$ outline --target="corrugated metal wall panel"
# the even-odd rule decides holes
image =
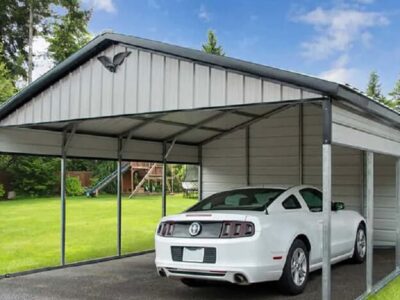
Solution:
[[[295,88],[288,86],[282,86],[282,98],[286,100],[292,100],[301,99],[301,89],[297,88]]]
[[[189,109],[193,107],[194,103],[194,75],[195,71],[193,63],[184,61],[179,61],[179,77],[178,75],[179,80],[178,87],[179,85],[178,98],[178,104],[181,109]]]
[[[91,97],[92,93],[91,86],[92,74],[93,60],[92,60],[87,64],[82,66],[81,70],[80,89],[80,96],[81,98],[79,110],[81,113],[80,117],[86,118],[90,117],[90,111]]]
[[[206,66],[196,64],[195,67],[194,93],[194,107],[206,107],[210,105],[209,100],[210,78],[209,74],[210,72],[210,68]]]
[[[221,106],[225,105],[226,101],[226,71],[221,69],[211,68],[210,93],[210,101],[216,106]]]
[[[299,183],[299,152],[298,107],[294,107],[257,123],[250,128],[250,183],[255,185],[270,184],[285,184],[294,185]],[[276,159],[280,161],[286,161],[285,164],[274,166],[264,163],[272,159]]]
[[[113,115],[113,110],[114,106],[113,99],[113,77],[114,77],[116,73],[113,73],[105,70],[104,66],[103,68],[102,77],[102,84],[101,88],[102,92],[101,100],[102,98],[101,105],[101,115],[104,116],[109,115]],[[116,47],[112,46],[105,51],[104,54],[112,60],[115,54],[115,48]],[[98,84],[96,88],[100,88],[98,86]],[[118,71],[121,72],[120,68]]]
[[[34,122],[36,123],[41,122],[42,118],[42,109],[41,105],[42,103],[42,99],[38,98],[35,98],[33,99],[34,103]]]
[[[239,104],[243,104],[244,102],[243,95],[244,97],[244,78],[242,75],[231,72],[227,72],[227,104],[230,105]]]
[[[179,68],[179,60],[170,58],[167,57],[165,61],[165,77],[164,81],[165,89],[164,110],[173,110],[177,109],[179,105],[178,102],[178,98]]]
[[[54,132],[45,132],[38,130],[21,129],[11,128],[4,128],[0,130],[0,152],[11,153],[24,153],[46,155],[61,155],[61,144],[62,138],[61,134]]]
[[[374,233],[374,239],[377,244],[385,246],[394,246],[396,238],[396,230],[397,222],[395,184],[395,163],[396,161],[394,157],[382,155],[375,155],[374,158]]]
[[[139,72],[138,65],[138,51],[133,49],[129,49],[131,53],[128,58],[124,64],[126,69],[125,71],[126,75],[125,82],[125,103],[124,105],[125,113],[130,114],[137,112],[138,102],[138,76]]]
[[[33,122],[33,101],[27,103],[25,115],[25,122],[28,123],[28,124]],[[52,102],[55,101],[57,101],[57,97],[53,96],[52,98]],[[52,104],[52,109],[56,109],[55,103],[53,106]],[[53,94],[56,90],[58,89],[53,89]],[[53,114],[52,112],[52,116],[57,114]],[[58,100],[59,102],[59,97]]]
[[[282,100],[282,93],[281,84],[279,84],[275,82],[263,81],[263,102],[271,102],[278,101]]]
[[[90,89],[91,93],[90,102],[90,114],[89,112],[90,117],[94,117],[100,115],[101,115],[102,92],[102,89],[98,86],[102,83],[103,72],[107,72],[99,61],[95,58],[94,57],[92,64],[92,77]],[[104,53],[100,54],[104,56]]]
[[[80,99],[81,87],[81,67],[80,67],[72,74],[71,79],[70,100],[70,107],[69,118],[71,119],[75,119],[80,118],[81,114],[80,108],[81,104],[80,104],[83,100]],[[103,82],[103,88],[104,86],[104,80]]]
[[[164,71],[165,66],[164,61],[165,57],[160,55],[152,54],[151,87],[151,96],[150,101],[151,111],[160,111],[164,110],[164,83],[165,69]]]
[[[190,163],[198,163],[198,148],[196,147],[183,145],[179,145],[175,144],[167,159],[167,161],[174,162],[184,161]]]
[[[144,51],[139,51],[139,62],[138,92],[138,105],[137,112],[141,113],[150,111],[150,105],[151,75],[151,58],[152,54]]]
[[[244,94],[244,98],[245,103],[255,103],[262,102],[262,80],[257,78],[253,78],[248,76],[245,76],[245,80],[244,85],[245,89]]]
[[[222,190],[240,187],[245,185],[246,180],[245,169],[245,130],[241,130],[208,144],[203,147],[202,156],[203,154],[203,196],[205,197],[209,195]]]
[[[113,86],[112,90],[113,110],[113,115],[119,115],[124,114],[126,110],[125,107],[125,102],[126,92],[125,88],[127,85],[126,81],[127,77],[127,64],[126,62],[119,66],[117,72],[113,74]],[[119,46],[115,46],[115,54],[125,52],[127,48]]]

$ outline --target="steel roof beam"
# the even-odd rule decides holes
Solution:
[[[189,124],[176,121],[160,119],[155,121],[155,123],[158,123],[168,125],[178,126],[187,128],[191,128],[194,126],[196,126],[196,124]],[[213,131],[218,132],[222,132],[225,130],[223,129],[212,127],[202,126],[197,129],[199,129]],[[131,119],[138,120],[147,120],[147,118],[146,118],[138,116],[136,117],[131,117]]]
[[[232,133],[238,130],[242,129],[255,123],[263,119],[265,119],[296,105],[297,104],[287,104],[257,116],[247,121],[241,123],[229,129],[222,133],[213,136],[205,140],[200,143],[201,145],[205,145],[217,139],[219,139],[223,137],[228,134]]]
[[[126,137],[127,140],[131,139],[131,138],[133,135],[133,133],[147,125],[152,123],[166,115],[164,112],[163,114],[159,114],[151,118],[146,118],[142,123],[134,125],[133,127],[126,131],[120,134],[120,137]]]
[[[228,113],[232,112],[230,111],[232,110],[225,110],[203,120],[198,123],[191,126],[180,131],[165,138],[165,141],[168,141],[176,139],[181,136],[193,130],[197,129],[201,129],[202,126],[212,121],[219,119]],[[221,134],[225,132],[225,131],[221,133]]]
[[[231,113],[242,116],[246,117],[253,118],[260,116],[259,114],[256,114],[242,111],[236,110],[235,111],[231,111]]]

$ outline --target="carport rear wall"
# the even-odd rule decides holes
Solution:
[[[268,184],[287,185],[308,184],[322,188],[322,150],[321,146],[322,136],[322,120],[321,107],[314,104],[303,104],[303,112],[301,117],[300,105],[294,106],[257,123],[249,127],[249,185],[263,185]],[[203,197],[227,189],[243,187],[247,185],[246,162],[246,128],[204,145],[202,153],[203,179]],[[396,216],[395,169],[396,158],[376,153],[374,163],[375,174],[374,185],[374,242],[376,246],[395,246],[397,222]],[[334,201],[341,201],[345,203],[346,207],[364,214],[363,195],[363,177],[364,172],[363,161],[363,151],[357,149],[334,145],[332,149],[332,196]]]

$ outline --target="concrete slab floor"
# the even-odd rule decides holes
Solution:
[[[189,288],[177,281],[161,278],[156,275],[154,264],[154,253],[88,265],[87,265],[37,273],[13,278],[0,279],[0,298],[9,300],[18,299],[40,300],[53,299],[185,299],[287,299],[288,296],[280,294],[274,283],[265,283],[248,286],[237,286],[226,284],[216,284],[211,286],[199,288]],[[365,288],[365,264],[357,265],[342,263],[333,267],[332,298],[342,300],[353,299],[362,293]],[[394,250],[374,250],[374,274],[375,280],[379,280],[394,269]],[[301,295],[289,298],[294,300],[321,299],[321,271],[311,273],[306,291]]]

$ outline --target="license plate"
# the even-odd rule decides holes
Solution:
[[[204,248],[191,248],[185,247],[183,250],[183,255],[182,260],[185,262],[203,262],[204,256]]]

